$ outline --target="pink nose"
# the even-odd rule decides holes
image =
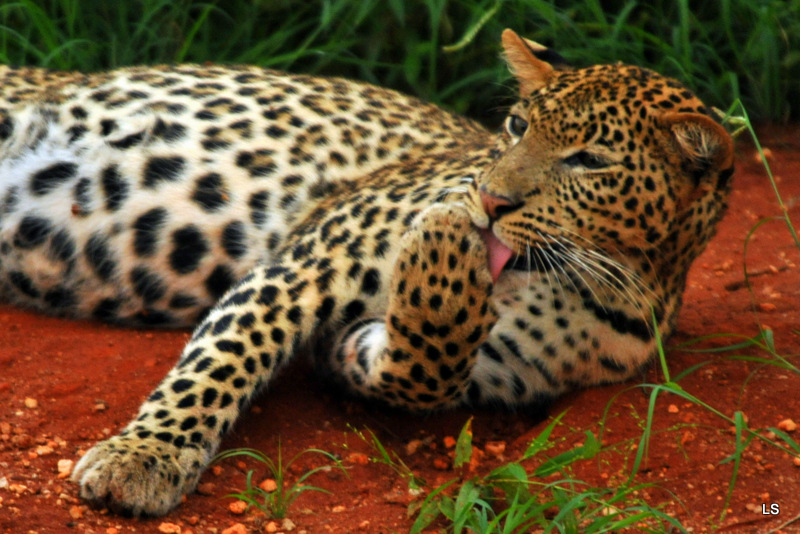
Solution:
[[[505,197],[491,194],[481,189],[479,193],[481,199],[483,208],[485,212],[490,218],[494,220],[514,206],[513,202],[509,199]]]

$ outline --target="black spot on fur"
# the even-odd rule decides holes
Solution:
[[[367,270],[364,274],[362,281],[361,291],[368,295],[374,295],[380,290],[380,272],[376,269],[372,268]]]
[[[9,138],[13,134],[14,128],[14,122],[9,116],[4,116],[0,124],[0,141],[3,141]]]
[[[584,301],[584,307],[593,312],[596,318],[603,322],[609,323],[612,328],[621,334],[629,334],[645,342],[650,341],[654,335],[650,327],[649,323],[637,317],[628,316],[625,312],[597,304],[590,300]]]
[[[87,178],[80,178],[74,186],[73,192],[75,207],[77,216],[84,216],[90,214],[90,205],[91,199],[89,191],[91,186],[91,181]]]
[[[219,367],[209,374],[209,377],[214,380],[222,382],[228,379],[232,375],[236,372],[236,368],[232,365],[227,365]],[[233,351],[220,349],[219,346],[222,342],[218,342],[217,345],[219,350],[226,352],[231,352]],[[229,347],[225,347],[226,349]]]
[[[273,285],[266,285],[261,289],[258,301],[257,302],[264,306],[269,306],[272,304],[279,293],[279,289]]]
[[[130,274],[130,280],[133,286],[135,293],[143,299],[145,303],[151,303],[161,298],[165,293],[166,287],[163,281],[156,275],[148,271],[145,267],[140,266],[133,269]]]
[[[97,232],[88,239],[84,248],[84,254],[87,261],[97,275],[102,281],[107,282],[112,277],[115,272],[117,267],[117,263],[113,256],[111,251],[108,246],[107,237],[100,232]]]
[[[320,322],[325,322],[330,316],[335,306],[335,298],[328,296],[330,297],[326,297],[316,311],[316,316]]]
[[[220,308],[224,308],[230,306],[239,306],[249,302],[250,298],[256,293],[255,289],[249,288],[235,293],[229,296],[225,301],[220,304]]]
[[[40,292],[35,287],[32,280],[28,276],[21,272],[17,271],[13,271],[8,273],[9,280],[14,287],[26,296],[33,298],[37,298],[40,296]]]
[[[168,181],[174,181],[178,179],[182,173],[186,165],[186,160],[182,157],[153,157],[148,160],[144,170],[144,180],[143,185],[148,188],[156,188],[161,182]]]
[[[71,144],[80,139],[88,132],[88,128],[83,125],[76,125],[69,128],[68,129],[69,136],[68,143]]]
[[[181,393],[186,391],[190,389],[194,385],[194,381],[187,379],[179,379],[171,384],[171,388],[173,392],[177,393]]]
[[[194,297],[194,296],[182,293],[177,293],[172,296],[168,304],[170,308],[178,309],[182,309],[191,308],[198,304],[197,298]]]
[[[9,214],[16,210],[19,202],[19,186],[10,186],[7,190],[0,205],[0,216]]]
[[[245,233],[245,227],[243,223],[239,221],[233,221],[223,229],[222,238],[222,246],[225,251],[231,258],[236,259],[241,258],[247,251],[247,241]]]
[[[222,150],[230,146],[231,142],[218,139],[204,139],[201,143],[204,149],[209,151]]]
[[[127,198],[129,191],[129,184],[123,179],[118,170],[116,165],[112,165],[103,170],[101,177],[101,183],[106,200],[106,209],[112,212],[116,211]]]
[[[110,146],[116,149],[124,150],[130,148],[139,144],[144,140],[145,135],[145,131],[141,131],[134,134],[129,135],[117,140],[109,142]]]
[[[50,242],[49,253],[50,257],[58,261],[67,262],[71,260],[75,254],[76,250],[75,242],[66,229],[62,229],[55,233]]]
[[[250,216],[251,222],[257,227],[262,228],[267,219],[266,213],[267,205],[269,198],[269,192],[265,191],[261,191],[251,195],[247,205],[251,208]]]
[[[205,281],[204,284],[208,292],[213,298],[218,299],[232,286],[235,280],[234,279],[232,271],[226,265],[218,265],[212,272]]]
[[[196,360],[203,355],[205,351],[202,347],[197,347],[187,354],[181,357],[178,364],[178,368],[182,368],[188,365]]]
[[[51,223],[47,219],[31,215],[27,215],[22,220],[14,236],[13,242],[15,247],[23,249],[33,249],[43,244],[53,230]]]
[[[101,133],[103,136],[107,136],[117,129],[118,126],[115,120],[109,119],[104,119],[100,121]]]
[[[57,163],[35,173],[31,180],[31,190],[34,195],[39,196],[43,196],[65,182],[75,177],[77,172],[77,165],[73,163]]]
[[[186,129],[183,125],[176,123],[167,123],[160,119],[158,119],[155,125],[152,133],[154,137],[160,138],[169,143],[176,141],[184,137]]]
[[[347,305],[343,311],[343,315],[342,320],[345,325],[351,323],[357,319],[363,314],[365,310],[365,306],[363,302],[359,300],[353,300]]]
[[[284,129],[276,125],[270,125],[265,131],[266,135],[274,139],[280,138],[286,135],[287,131]]]
[[[241,328],[246,329],[250,329],[255,323],[255,316],[252,312],[248,312],[237,319],[237,325]],[[261,334],[258,332],[251,332],[251,339],[254,345],[258,346],[261,344],[256,342],[254,338],[254,334]]]
[[[227,204],[229,199],[229,195],[222,178],[218,173],[209,173],[199,178],[196,183],[195,189],[192,195],[192,200],[199,204],[202,209],[207,212],[213,212],[218,210]]]
[[[99,302],[92,312],[93,317],[100,320],[109,321],[115,318],[121,305],[121,300],[110,298],[106,298]]]
[[[173,245],[173,249],[169,256],[169,261],[172,268],[179,274],[187,274],[196,270],[203,258],[209,250],[209,246],[202,234],[196,226],[192,225],[188,225],[175,231],[172,235]]]
[[[211,406],[211,405],[216,399],[218,395],[217,391],[212,388],[207,388],[204,392],[202,398],[202,405],[207,408]]]
[[[621,374],[627,372],[627,367],[621,363],[609,356],[601,356],[598,360],[603,367],[613,372]]]
[[[218,335],[226,331],[234,319],[234,314],[230,313],[223,316],[217,320],[214,324],[212,331],[212,335]]]
[[[163,227],[168,214],[165,208],[153,208],[137,218],[133,225],[134,233],[134,250],[137,255],[141,257],[151,257],[156,251],[156,246],[159,232]]]

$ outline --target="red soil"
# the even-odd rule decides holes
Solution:
[[[262,466],[228,460],[202,477],[201,489],[164,519],[128,520],[83,506],[74,484],[58,476],[58,460],[75,459],[96,441],[117,432],[137,410],[138,405],[173,364],[188,336],[187,332],[128,330],[92,322],[59,320],[0,305],[0,533],[113,532],[219,532],[239,522],[250,532],[289,531],[290,524],[272,524],[256,513],[233,514],[224,495],[243,488],[246,469],[255,469],[259,481],[266,476]],[[768,356],[752,348],[722,354],[684,352],[670,348],[701,336],[722,332],[751,337],[764,327],[772,330],[779,355],[800,355],[797,310],[800,304],[800,253],[781,219],[755,227],[760,220],[781,215],[775,196],[750,144],[742,141],[730,209],[709,249],[693,266],[676,335],[668,342],[668,363],[673,376],[704,362],[680,380],[681,387],[731,418],[736,410],[744,413],[751,428],[777,427],[785,418],[800,422],[800,376],[796,371],[727,357],[733,355]],[[410,528],[408,484],[387,466],[366,461],[377,454],[350,430],[368,427],[416,473],[434,487],[456,477],[444,438],[455,436],[472,413],[462,410],[426,417],[383,412],[364,403],[344,400],[322,387],[301,363],[279,378],[224,442],[223,447],[256,447],[276,459],[279,442],[285,459],[313,446],[342,456],[350,478],[335,470],[315,475],[308,481],[331,491],[330,495],[306,491],[288,513],[296,532],[405,532]],[[754,440],[745,450],[725,519],[720,521],[734,465],[722,462],[736,450],[731,424],[680,397],[661,395],[655,407],[654,434],[638,482],[658,485],[638,494],[653,505],[665,503],[665,510],[695,532],[711,531],[715,526],[726,532],[787,532],[800,530],[800,472],[797,460],[782,449]],[[585,430],[602,431],[598,422],[608,408],[602,441],[608,450],[575,466],[573,476],[599,487],[618,485],[627,478],[646,416],[650,391],[630,383],[568,394],[551,408],[551,416],[569,410],[553,434],[558,446],[546,454],[553,455],[582,441]],[[474,443],[481,452],[473,467],[481,475],[503,462],[517,459],[545,425],[537,414],[485,412],[474,413]],[[761,132],[782,196],[796,225],[800,229],[800,144],[795,130],[774,128]],[[290,482],[323,460],[307,454],[287,473]],[[655,365],[642,379],[649,384],[664,381],[660,369]],[[699,344],[703,347],[722,347],[737,340],[719,337]],[[486,444],[503,441],[506,450],[498,458]],[[751,289],[744,281],[746,263]],[[746,259],[742,251],[750,234]]]

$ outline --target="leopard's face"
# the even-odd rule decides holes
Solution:
[[[611,270],[629,271],[630,275],[605,276],[624,286],[626,278],[635,278],[643,285],[656,285],[663,271],[647,275],[662,263],[673,262],[672,268],[684,272],[712,235],[714,226],[724,209],[732,167],[732,143],[726,131],[711,118],[702,102],[677,82],[641,68],[621,65],[597,66],[579,70],[555,70],[532,55],[523,59],[535,65],[514,65],[520,58],[509,58],[521,84],[521,100],[510,110],[505,125],[510,144],[493,166],[481,175],[470,190],[469,203],[476,225],[489,230],[510,252],[511,260],[505,265],[529,271],[567,271],[583,277],[579,270],[590,271],[601,278]]]

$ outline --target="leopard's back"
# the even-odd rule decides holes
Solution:
[[[452,148],[455,144],[487,135],[480,126],[398,93],[351,81],[285,74],[259,68],[186,65],[130,68],[91,75],[3,67],[0,77],[5,83],[0,106],[0,298],[58,314],[151,324],[190,324],[259,261],[268,261],[298,219],[342,180],[357,178],[385,165]]]

